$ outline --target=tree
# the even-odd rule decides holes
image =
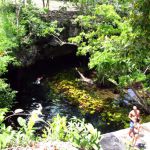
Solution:
[[[57,28],[57,22],[55,21],[51,22],[47,21],[40,15],[42,15],[42,11],[35,7],[31,4],[25,5],[21,2],[16,2],[16,4],[11,3],[6,1],[5,0],[2,4],[0,1],[0,56],[0,107],[11,107],[12,104],[15,96],[15,91],[12,91],[9,85],[9,84],[6,83],[6,78],[5,80],[2,76],[6,73],[8,68],[8,64],[12,63],[16,65],[27,65],[23,63],[26,58],[27,60],[27,56],[32,55],[32,53],[35,53],[34,49],[32,48],[36,42],[37,39],[43,37],[47,36],[52,35],[58,36],[61,31],[61,28]]]
[[[14,57],[12,55],[12,49],[16,47],[17,47],[17,45],[16,38],[15,38],[13,25],[14,15],[11,15],[13,14],[7,12],[3,9],[2,8],[3,4],[0,4],[0,24],[0,59],[0,107],[6,107],[10,108],[12,105],[15,95],[16,92],[11,90],[11,89],[8,83],[6,83],[6,79],[2,78],[2,75],[6,73],[7,72],[7,68],[8,64],[14,61]]]
[[[50,1],[48,0],[42,0],[43,4],[43,8],[47,8],[49,11],[49,5]]]
[[[150,113],[148,101],[149,101],[149,96],[144,96],[148,90],[150,86],[146,83],[149,82],[149,71],[148,73],[150,59],[149,30],[149,9],[144,6],[149,6],[149,3],[144,1],[141,5],[140,0],[136,3],[130,3],[134,9],[129,11],[128,13],[124,13],[119,14],[114,6],[106,4],[98,5],[90,11],[85,15],[81,15],[77,17],[76,21],[79,25],[81,27],[81,31],[78,36],[70,39],[70,40],[78,45],[78,55],[90,55],[89,64],[89,69],[97,69],[99,80],[106,79],[110,81],[123,88],[125,87],[132,88],[135,92],[138,98],[137,101],[146,111]],[[135,84],[139,82],[142,85],[140,89],[135,89]],[[137,24],[136,21],[140,20],[141,23]]]

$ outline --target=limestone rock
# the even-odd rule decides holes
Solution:
[[[125,150],[125,146],[122,142],[122,141],[118,139],[115,135],[112,134],[114,133],[107,133],[109,134],[105,134],[103,135],[101,140],[100,143],[103,150]]]

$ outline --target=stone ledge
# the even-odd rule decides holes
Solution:
[[[129,145],[129,144],[131,140],[131,139],[128,135],[129,128],[125,129],[124,129],[117,131],[105,134],[103,134],[100,142],[101,146],[103,150],[126,150]],[[140,137],[137,141],[137,144],[142,142],[143,143],[145,144],[145,149],[143,150],[150,150],[150,122],[148,123],[146,123],[142,124],[142,128],[143,128],[141,132]]]

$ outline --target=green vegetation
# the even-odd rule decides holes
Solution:
[[[55,140],[69,141],[78,147],[89,149],[99,149],[99,145],[100,133],[89,124],[85,124],[84,121],[81,121],[74,118],[70,123],[65,121],[66,119],[62,123],[66,126],[66,130],[62,131],[63,130],[57,131],[57,128],[62,128],[61,124],[57,124],[58,119],[52,123],[48,123],[52,126],[47,127],[44,133],[44,137],[38,136],[35,134],[36,128],[34,127],[35,123],[39,121],[44,122],[44,121],[37,116],[41,113],[41,109],[35,110],[29,114],[22,113],[15,111],[11,116],[3,117],[8,110],[7,108],[11,109],[15,95],[16,91],[12,91],[8,83],[6,83],[7,80],[3,78],[5,74],[8,70],[8,64],[13,64],[19,66],[23,66],[27,64],[24,63],[29,55],[32,55],[34,52],[33,46],[36,42],[38,40],[44,37],[53,36],[58,36],[62,29],[57,26],[57,21],[47,21],[47,18],[45,18],[47,12],[38,9],[31,4],[30,5],[26,5],[20,2],[16,4],[12,4],[6,1],[6,2],[0,4],[1,11],[0,18],[1,22],[0,23],[0,43],[1,41],[0,50],[0,109],[1,107],[0,116],[0,149],[4,149],[10,147],[22,146],[26,146],[32,144],[32,142],[37,142],[42,141],[46,138],[51,140],[56,134]],[[4,122],[10,117],[16,116],[18,115],[30,115],[28,121],[20,117],[19,116],[17,120],[20,126],[16,131],[9,125],[7,126]],[[78,138],[74,138],[74,135],[78,135]],[[79,125],[79,130],[76,129],[77,125]],[[65,119],[64,118],[59,117],[60,120]],[[61,134],[66,135],[64,138]],[[48,132],[46,131],[52,131],[52,133]],[[49,124],[45,122],[45,125]],[[82,130],[82,134],[80,133]]]
[[[126,1],[120,0],[103,0],[99,1],[91,0],[69,0],[77,5],[80,11],[73,23],[76,23],[80,31],[76,37],[69,38],[69,42],[77,44],[78,48],[77,55],[89,56],[89,61],[88,65],[90,69],[97,71],[96,79],[98,84],[111,82],[122,92],[126,92],[126,88],[131,88],[135,93],[137,97],[136,100],[141,109],[150,115],[150,37],[150,4],[149,0]],[[100,134],[91,124],[87,124],[83,121],[73,117],[69,123],[65,117],[56,116],[51,123],[44,122],[46,126],[42,137],[36,135],[34,126],[37,121],[43,121],[37,116],[42,113],[40,109],[34,111],[30,114],[23,114],[30,116],[28,122],[19,116],[18,120],[20,128],[15,130],[10,126],[3,123],[8,119],[5,116],[6,112],[10,111],[14,103],[17,91],[15,91],[10,87],[9,82],[6,76],[9,64],[16,66],[24,66],[31,65],[34,58],[37,54],[36,47],[37,42],[44,38],[47,38],[51,36],[58,37],[63,29],[58,26],[58,22],[56,21],[49,20],[48,15],[49,5],[50,1],[41,0],[43,3],[43,9],[38,9],[32,4],[32,0],[20,1],[10,1],[4,0],[0,2],[0,149],[17,146],[26,146],[34,141],[36,142],[41,141],[46,139],[55,140],[69,141],[79,148],[89,150],[95,149],[100,149],[98,142],[100,138]],[[122,114],[127,113],[126,110],[116,105],[112,99],[113,95],[111,92],[100,90],[93,86],[90,87],[83,84],[74,77],[67,77],[68,74],[60,74],[55,77],[53,82],[49,83],[50,88],[52,88],[54,94],[61,96],[68,99],[68,101],[74,105],[78,105],[83,114],[88,114],[101,113],[102,120],[108,124],[111,122],[120,123],[125,127],[127,122],[127,116],[122,121]],[[10,116],[13,117],[21,113],[16,111]],[[148,121],[150,117],[142,117]]]
[[[68,101],[74,105],[78,105],[80,109],[81,109],[83,114],[88,113],[93,114],[93,113],[102,111],[104,109],[103,107],[108,103],[113,100],[114,96],[114,95],[111,91],[105,90],[107,91],[101,90],[101,91],[96,89],[96,87],[90,87],[87,85],[86,85],[80,81],[75,77],[75,73],[73,70],[70,72],[70,76],[68,76],[69,71],[56,75],[52,80],[52,82],[49,82],[49,87],[53,90],[52,94],[53,92],[56,96],[59,95],[60,95],[67,99]]]
[[[115,3],[111,5],[109,4],[98,4],[85,14],[77,17],[75,21],[79,24],[81,28],[81,32],[76,37],[70,38],[70,41],[76,43],[78,46],[78,55],[90,55],[89,66],[90,69],[96,69],[97,71],[99,81],[104,80],[109,80],[122,89],[126,87],[133,89],[138,97],[137,102],[145,111],[149,113],[149,98],[148,93],[150,89],[149,84],[149,64],[150,60],[149,33],[149,17],[148,17],[150,13],[149,9],[150,5],[148,1],[140,2],[142,1],[137,1],[129,4],[134,8],[123,12],[126,14],[118,13],[116,8]],[[136,88],[135,84],[139,84],[140,89]]]
[[[9,110],[5,109],[0,109],[0,127],[1,125],[0,132],[0,149],[4,149],[10,147],[21,146],[25,146],[29,144],[33,141],[35,141],[37,140],[35,134],[34,136],[35,131],[34,124],[38,121],[40,120],[38,116],[40,113],[41,115],[41,109],[34,110],[29,114],[22,113],[23,110],[19,109],[15,111],[14,112],[13,114],[7,117],[5,117],[5,113]],[[5,121],[11,117],[20,115],[28,115],[30,116],[28,122],[24,119],[20,117],[17,119],[20,126],[21,127],[17,130],[15,130],[10,126],[6,126],[4,122]]]
[[[5,107],[10,108],[12,106],[14,97],[15,97],[16,92],[11,90],[11,89],[8,84],[3,81],[5,80],[0,79],[0,104],[1,108],[7,108]]]
[[[7,109],[0,109],[0,127],[1,125],[0,134],[0,149],[4,149],[10,147],[8,148],[19,146],[25,147],[33,144],[34,143],[32,142],[37,143],[41,141],[49,141],[49,142],[54,140],[69,141],[76,147],[81,148],[88,150],[99,150],[100,148],[99,142],[100,138],[100,132],[95,129],[94,128],[91,124],[87,124],[83,121],[85,120],[80,120],[74,117],[67,123],[67,121],[66,117],[60,117],[58,114],[55,118],[54,117],[52,122],[46,122],[40,118],[39,117],[41,114],[42,107],[40,107],[36,110],[34,110],[29,114],[22,113],[21,109],[16,110],[12,115],[5,118],[4,116],[7,111]],[[10,126],[6,127],[6,126],[3,122],[10,117],[16,116],[17,115],[28,115],[30,116],[28,121],[27,121],[21,117],[18,117],[18,122],[20,126],[21,127],[17,129],[19,130],[15,130]],[[37,129],[33,126],[38,122],[42,122],[45,124],[45,128],[43,131],[43,135],[42,137],[35,134],[36,130]]]
[[[6,2],[2,3],[1,1],[0,6],[0,58],[0,107],[9,107],[12,105],[15,95],[16,92],[11,90],[9,85],[7,84],[5,79],[1,77],[7,72],[7,68],[8,64],[13,63],[14,65],[18,65],[23,66],[28,64],[28,57],[32,57],[33,56],[35,52],[33,47],[38,39],[46,36],[53,35],[58,36],[62,29],[57,27],[57,21],[51,21],[47,22],[45,18],[41,16],[47,13],[43,11],[38,9],[31,4],[32,5],[24,5],[21,2],[16,5],[13,4],[6,1]]]
[[[57,140],[70,141],[76,147],[83,149],[90,150],[94,149],[95,150],[99,150],[100,148],[99,142],[100,138],[100,132],[92,126],[92,124],[86,124],[84,120],[80,120],[75,117],[71,118],[71,119],[67,124],[67,121],[65,117],[60,117],[58,114],[57,116],[53,118],[53,122],[51,123],[49,123],[49,127],[44,131],[43,137],[47,138],[45,139]]]
[[[14,57],[10,54],[12,54],[12,49],[17,46],[12,31],[13,33],[12,24],[11,20],[9,20],[8,17],[12,17],[10,18],[13,19],[13,15],[12,14],[8,12],[9,13],[4,13],[4,12],[1,2],[0,4],[0,38],[0,72],[0,107],[10,107],[12,105],[14,97],[15,97],[15,91],[12,91],[9,86],[5,81],[5,79],[1,78],[1,76],[7,72],[7,68],[8,64],[14,61]]]
[[[126,108],[120,107],[119,107],[117,103],[116,105],[114,101],[115,94],[110,90],[112,89],[98,89],[98,88],[94,86],[90,86],[81,81],[76,77],[76,73],[74,69],[69,72],[68,70],[58,74],[53,78],[51,78],[49,83],[49,87],[51,90],[50,96],[54,99],[60,98],[63,99],[67,99],[67,101],[73,105],[74,105],[78,106],[83,115],[87,114],[91,114],[98,113],[96,114],[102,116],[102,121],[109,125],[113,123],[113,121],[116,125],[116,126],[120,124],[120,127],[127,127],[128,125],[128,118],[126,114],[123,120],[122,117],[123,115],[128,113]]]

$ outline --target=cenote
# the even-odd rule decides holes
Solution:
[[[71,1],[26,0],[22,1],[18,0],[3,0],[0,4],[0,98],[0,149],[52,149],[70,149],[95,150],[104,149],[101,142],[104,136],[101,134],[110,133],[110,139],[103,142],[111,149],[115,149],[117,145],[123,149],[130,144],[134,147],[137,145],[136,139],[139,135],[133,132],[133,143],[128,142],[128,137],[124,136],[125,140],[117,136],[113,138],[111,132],[118,131],[125,128],[129,129],[130,121],[133,121],[139,130],[138,119],[142,125],[150,120],[150,58],[149,17],[149,12],[144,9],[148,7],[148,1],[104,1],[83,1],[79,0]],[[132,108],[136,105],[140,113]]]
[[[72,102],[66,97],[71,95],[63,95],[67,92],[63,89],[59,89],[60,85],[58,83],[64,83],[64,78],[66,84],[72,82],[75,84],[81,83],[79,74],[75,70],[76,67],[80,68],[86,71],[88,58],[86,57],[78,57],[74,55],[65,56],[56,58],[58,59],[43,60],[39,60],[33,65],[27,67],[21,68],[13,68],[9,69],[8,77],[12,88],[18,91],[16,98],[16,101],[13,107],[13,110],[20,108],[24,110],[26,113],[30,112],[35,109],[41,104],[43,108],[42,111],[42,116],[45,121],[51,121],[52,118],[58,114],[61,116],[66,116],[68,119],[74,116],[80,119],[85,119],[85,121],[91,123],[103,133],[105,133],[124,128],[124,122],[122,122],[122,114],[127,111],[122,109],[124,108],[120,108],[121,112],[118,114],[118,110],[117,110],[120,106],[117,104],[115,104],[113,92],[109,89],[102,89],[98,87],[94,87],[93,89],[91,85],[86,85],[84,84],[73,91],[75,93],[79,91],[80,94],[76,97],[82,97],[82,95],[86,95],[85,98],[89,97],[96,98],[100,96],[95,95],[91,92],[90,94],[87,92],[93,91],[91,90],[102,91],[99,93],[105,97],[109,91],[112,95],[112,98],[105,98],[109,102],[104,103],[105,107],[97,111],[97,108],[92,108],[86,103],[82,110],[81,102],[77,103]],[[112,112],[115,115],[119,115],[117,120],[113,120]],[[37,84],[36,81],[38,77],[42,77],[40,84]],[[89,75],[91,73],[84,71],[85,75]],[[58,92],[54,92],[56,87],[56,89],[59,88]],[[111,110],[113,105],[116,105],[113,110]],[[90,111],[84,111],[88,107]],[[60,82],[59,77],[63,76]],[[71,83],[72,87],[74,88],[74,85]],[[55,85],[56,82],[58,85]],[[87,86],[87,89],[84,87]],[[67,90],[70,91],[71,89]],[[92,110],[95,109],[95,111]]]

